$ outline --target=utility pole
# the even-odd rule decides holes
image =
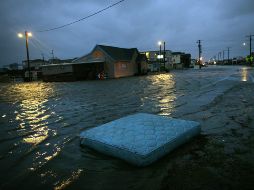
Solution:
[[[223,66],[224,64],[225,54],[225,50],[221,51],[223,52]]]
[[[51,53],[52,55],[52,64],[54,64],[54,51],[53,49]]]
[[[252,58],[251,60],[252,54],[252,37],[254,37],[254,35],[251,35],[251,34],[245,37],[249,38],[250,44],[250,55],[249,53],[250,59],[250,64],[252,64]]]
[[[199,58],[198,62],[199,66],[199,69],[201,69],[201,55],[202,51],[201,40],[199,40],[197,41],[198,45],[199,53]]]
[[[165,46],[165,40],[163,44],[164,44],[163,60],[164,66],[164,72],[166,70],[165,65],[165,57],[166,53]]]
[[[161,51],[162,47],[161,49],[161,44],[160,42],[160,47],[159,56],[160,54],[159,59],[159,73],[161,70],[160,71],[161,66]]]
[[[230,48],[232,47],[228,47],[227,49],[228,53],[228,65],[229,63],[229,58]]]
[[[31,81],[32,77],[31,79],[31,73],[30,62],[29,55],[28,40],[28,33],[29,32],[25,31],[26,45],[27,60],[28,68],[28,81]]]
[[[45,65],[45,63],[44,54],[42,52],[41,56],[42,54],[43,65]]]

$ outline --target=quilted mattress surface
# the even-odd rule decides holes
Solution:
[[[131,115],[84,131],[80,134],[81,144],[89,147],[105,154],[120,158],[128,162],[138,166],[145,166],[152,163],[172,150],[200,133],[200,124],[196,122],[170,118],[166,117],[142,113]]]

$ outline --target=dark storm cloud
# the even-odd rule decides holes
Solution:
[[[0,64],[8,64],[14,62],[21,62],[25,57],[25,51],[24,40],[16,38],[16,34],[21,31],[28,30],[33,32],[34,36],[30,44],[31,58],[41,58],[41,52],[45,54],[46,58],[50,58],[50,52],[53,48],[56,56],[60,58],[67,58],[79,56],[87,53],[93,48],[95,44],[105,44],[123,47],[136,47],[142,50],[153,50],[158,48],[156,44],[158,40],[165,40],[168,49],[179,51],[186,51],[191,53],[194,58],[197,54],[197,48],[196,41],[199,39],[203,40],[204,54],[209,58],[228,46],[232,46],[232,55],[245,55],[249,51],[240,46],[245,39],[245,35],[254,32],[254,28],[252,23],[254,3],[253,0],[185,0],[170,0],[172,1],[160,0],[155,1],[149,0],[126,0],[122,3],[100,14],[78,23],[58,30],[41,33],[37,31],[59,26],[86,16],[107,6],[118,0],[77,0],[73,1],[69,0],[28,0],[24,1],[18,0],[5,0],[0,2],[0,23],[2,31],[0,47],[1,51]]]

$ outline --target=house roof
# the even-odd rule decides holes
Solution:
[[[147,58],[145,54],[143,54],[139,53],[136,60],[137,62],[146,61],[147,61]]]
[[[172,52],[172,55],[181,55],[186,53],[180,52]]]
[[[113,46],[97,45],[111,57],[115,60],[123,60],[128,61],[132,59],[135,52],[138,52],[137,48],[129,48],[131,49],[125,48],[113,47]]]

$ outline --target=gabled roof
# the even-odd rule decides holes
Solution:
[[[122,48],[110,46],[100,45],[96,45],[98,46],[104,51],[112,58],[115,60],[123,60],[128,61],[132,60],[134,54],[135,52],[139,53],[138,52],[137,48],[129,48],[131,49],[126,48]]]

